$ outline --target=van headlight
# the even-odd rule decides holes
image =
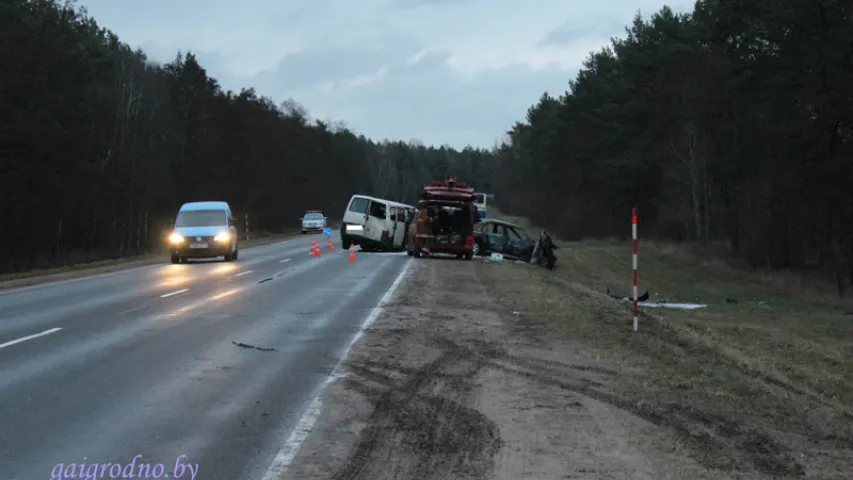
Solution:
[[[226,232],[221,232],[223,233],[217,234],[213,239],[217,242],[225,242],[230,241],[231,237],[230,233]]]
[[[170,242],[174,244],[178,244],[183,242],[185,238],[181,235],[176,233],[173,233],[169,238]]]

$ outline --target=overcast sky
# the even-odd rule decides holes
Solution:
[[[94,18],[134,47],[140,47],[153,59],[164,63],[173,59],[178,50],[195,52],[203,66],[225,88],[237,91],[247,85],[279,102],[291,97],[306,107],[313,118],[337,120],[374,139],[419,140],[425,143],[491,147],[514,122],[523,119],[528,108],[546,91],[556,96],[563,93],[590,51],[599,49],[614,36],[623,36],[625,27],[639,10],[646,17],[666,4],[660,0],[314,0],[147,0],[141,3],[116,0],[81,0]],[[682,0],[667,2],[675,11],[690,11],[694,1]]]

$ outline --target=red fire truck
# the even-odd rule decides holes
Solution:
[[[478,217],[474,204],[476,200],[474,189],[467,184],[450,177],[443,181],[434,181],[422,186],[415,219],[411,224],[408,231],[407,254],[416,257],[436,253],[455,254],[457,258],[472,259],[474,244],[473,229]]]

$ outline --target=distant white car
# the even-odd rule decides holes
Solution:
[[[309,232],[322,232],[327,226],[327,218],[323,215],[322,211],[314,210],[310,210],[305,212],[304,216],[301,219],[301,231],[303,235]]]

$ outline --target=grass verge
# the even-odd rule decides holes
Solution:
[[[629,243],[601,242],[561,243],[558,271],[511,263],[476,265],[480,277],[511,309],[522,311],[590,347],[594,354],[620,372],[613,403],[675,433],[678,441],[665,447],[682,449],[706,467],[761,478],[848,478],[853,468],[853,321],[849,303],[831,300],[811,289],[791,292],[791,282],[775,282],[766,275],[741,271],[722,264],[711,265],[691,261],[677,249],[658,247],[640,252],[640,291],[648,289],[653,299],[707,304],[709,308],[691,311],[642,308],[639,332],[632,332],[630,302],[615,301],[605,293],[608,287],[616,294],[628,295],[631,281],[631,249]],[[505,218],[530,227],[517,218]]]
[[[168,254],[165,249],[161,251],[92,262],[71,264],[59,267],[26,271],[0,275],[0,291],[7,289],[33,285],[43,283],[112,272],[125,269],[168,262]],[[275,234],[267,233],[242,241],[239,246],[243,249],[277,242],[301,235],[300,231],[298,229]]]

